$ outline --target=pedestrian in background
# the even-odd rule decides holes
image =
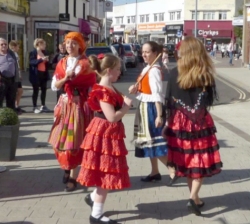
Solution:
[[[68,55],[65,47],[65,43],[60,43],[58,46],[58,53],[53,57],[52,62],[52,67],[54,70],[56,66],[59,61],[63,58]],[[63,89],[63,88],[61,89],[56,92],[57,94],[57,103],[59,99],[61,94],[64,93],[65,93]]]
[[[148,176],[141,178],[141,182],[147,182],[160,181],[162,178],[158,166],[158,159],[166,166],[167,164],[167,142],[161,135],[163,124],[163,113],[162,109],[164,101],[163,92],[163,76],[160,65],[157,61],[154,65],[153,63],[162,51],[162,49],[155,41],[148,41],[143,46],[142,55],[145,61],[148,65],[144,69],[138,79],[140,85],[131,85],[128,92],[132,94],[137,94],[137,100],[139,100],[139,104],[136,113],[134,128],[135,146],[135,156],[139,158],[149,158],[151,165],[151,171]],[[171,186],[176,180],[174,169],[170,169],[170,176],[167,185]]]
[[[224,43],[222,43],[221,48],[221,55],[223,59],[225,57],[226,45],[225,47]]]
[[[86,101],[91,87],[96,83],[96,74],[91,68],[88,60],[84,53],[87,46],[81,33],[77,32],[69,32],[65,37],[65,41],[66,49],[69,55],[61,59],[58,63],[55,70],[51,85],[52,91],[57,91],[63,88],[66,94],[61,94],[60,98],[54,110],[55,120],[50,133],[49,142],[53,148],[57,159],[61,167],[64,171],[63,182],[66,186],[65,191],[68,192],[74,191],[77,187],[76,179],[77,175],[77,167],[81,164],[83,153],[83,151],[80,147],[86,132],[86,129],[93,117],[93,113],[90,109]]]
[[[45,50],[46,46],[46,42],[42,39],[37,37],[34,41],[34,50],[30,52],[29,57],[29,80],[32,85],[33,89],[32,99],[33,107],[33,113],[49,112],[50,110],[47,108],[45,103],[46,101],[47,83],[50,78],[49,71],[49,58],[48,54]],[[41,106],[39,109],[37,106],[37,101],[39,93],[39,88],[41,91]]]
[[[3,107],[3,102],[5,98],[6,102],[6,107],[8,107],[14,110],[15,110],[15,106],[17,87],[17,83],[19,80],[19,69],[17,59],[14,52],[8,49],[8,45],[7,42],[4,38],[0,38],[0,85],[0,107]]]
[[[122,65],[124,69],[124,71],[126,71],[126,67],[125,56],[125,50],[123,45],[122,38],[119,38],[118,43],[118,54],[122,62]]]
[[[19,45],[18,41],[12,40],[11,40],[9,44],[9,48],[14,52],[17,60],[19,72],[19,81],[17,82],[17,86],[16,101],[15,105],[17,113],[21,114],[22,113],[26,112],[26,111],[20,108],[20,101],[23,94],[22,81],[22,77],[20,67],[20,61],[18,53],[19,49]]]
[[[227,49],[229,56],[230,60],[229,58],[229,65],[232,66],[233,66],[233,62],[232,64],[233,58],[233,52],[234,44],[232,39],[231,42],[228,44]]]
[[[162,61],[163,65],[164,69],[165,69],[169,72],[168,64],[169,62],[168,50],[167,47],[165,47],[163,48]]]
[[[190,192],[189,200],[187,206],[191,211],[197,215],[201,215],[200,208],[204,206],[204,202],[199,198],[199,191],[202,185],[204,177],[209,177],[218,173],[221,171],[222,163],[220,159],[219,148],[218,142],[215,135],[216,129],[212,118],[208,110],[212,106],[214,101],[217,97],[214,77],[215,71],[212,61],[208,55],[202,43],[197,39],[193,37],[188,37],[182,43],[180,50],[180,56],[177,67],[171,71],[166,94],[168,113],[168,119],[163,132],[163,136],[166,137],[168,144],[168,164],[176,168],[176,175],[182,177],[187,177],[187,181]]]
[[[185,40],[186,36],[187,38],[187,33],[183,33],[182,39],[177,43],[175,47],[174,56],[176,60],[177,61],[178,61],[179,55],[179,51],[181,44],[182,41]]]
[[[112,83],[116,82],[120,74],[121,66],[120,59],[112,54],[106,54],[102,60],[100,60],[95,56],[90,56],[89,59],[93,67],[101,77],[100,84],[95,84],[90,94],[88,101],[89,106],[95,113],[95,118],[92,120],[87,129],[87,133],[81,146],[84,150],[83,158],[80,172],[77,179],[83,186],[90,187],[95,187],[95,190],[90,194],[86,196],[85,201],[92,209],[90,219],[90,223],[99,224],[115,224],[117,222],[108,218],[103,215],[103,208],[109,190],[118,190],[130,187],[130,182],[128,172],[128,167],[126,159],[127,151],[124,140],[125,136],[124,126],[121,120],[124,115],[128,112],[132,104],[132,100],[124,96],[113,87]]]

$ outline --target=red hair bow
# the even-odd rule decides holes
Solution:
[[[97,55],[97,57],[100,61],[101,60],[105,57],[105,54],[101,53]]]

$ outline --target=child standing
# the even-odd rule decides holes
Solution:
[[[163,48],[162,61],[164,68],[165,69],[169,72],[169,69],[167,64],[169,63],[168,50],[166,47]]]
[[[109,190],[120,189],[131,187],[128,172],[128,167],[126,159],[127,151],[124,141],[125,135],[124,125],[121,120],[123,116],[127,113],[132,104],[132,100],[126,97],[123,97],[111,84],[117,80],[120,74],[121,63],[119,58],[113,55],[107,54],[100,60],[95,56],[90,56],[89,58],[91,66],[101,77],[100,84],[95,84],[90,94],[88,101],[89,106],[95,113],[95,117],[88,126],[86,135],[81,146],[84,150],[84,154],[80,172],[78,176],[77,181],[81,184],[88,187],[95,186],[95,190],[90,194],[85,197],[85,202],[93,208],[90,216],[90,224],[114,224],[118,222],[103,216],[103,208],[105,200]]]
[[[23,94],[22,81],[21,83],[22,78],[20,69],[20,65],[19,61],[20,61],[18,53],[19,49],[19,45],[18,41],[12,40],[11,40],[9,44],[9,48],[14,52],[18,63],[19,75],[19,81],[17,82],[17,86],[16,103],[16,110],[20,115],[22,112],[26,112],[26,111],[20,108],[20,101]]]

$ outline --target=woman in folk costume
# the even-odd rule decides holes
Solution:
[[[70,32],[65,37],[66,49],[69,55],[59,61],[56,67],[51,86],[53,91],[57,91],[63,88],[66,94],[62,94],[54,111],[55,117],[55,121],[49,138],[49,142],[53,147],[56,156],[61,167],[65,172],[63,178],[63,183],[67,184],[65,190],[68,192],[76,190],[76,167],[81,164],[83,153],[82,149],[79,149],[85,135],[85,130],[93,117],[93,113],[89,108],[86,101],[87,101],[88,93],[93,85],[96,83],[96,74],[90,67],[89,62],[84,53],[86,46],[81,33],[75,32]]]
[[[94,191],[85,197],[85,201],[92,209],[90,220],[90,224],[116,224],[116,221],[103,216],[103,207],[109,190],[117,190],[130,187],[130,182],[128,172],[128,167],[126,159],[127,151],[124,140],[125,136],[124,126],[121,119],[129,110],[131,106],[132,100],[126,97],[124,97],[113,87],[112,83],[117,81],[120,74],[121,62],[119,58],[111,54],[102,55],[104,59],[98,60],[102,57],[89,56],[92,66],[101,77],[99,84],[95,84],[89,96],[88,103],[91,109],[95,112],[95,116],[87,128],[87,133],[81,146],[84,150],[83,159],[80,172],[77,179],[80,184],[90,187],[92,186],[96,187]]]
[[[163,76],[161,70],[159,63],[152,64],[158,59],[158,56],[162,51],[161,47],[156,42],[150,41],[143,45],[142,54],[144,61],[149,64],[143,70],[141,75],[138,79],[138,85],[134,85],[129,88],[129,92],[133,94],[137,94],[137,98],[139,101],[139,106],[137,110],[135,121],[135,128],[134,132],[135,138],[135,156],[142,158],[146,157],[150,158],[152,170],[149,175],[140,180],[144,182],[161,181],[161,175],[158,168],[158,159],[165,165],[167,165],[167,144],[165,139],[160,135],[163,127],[162,106],[164,101],[162,85]],[[174,169],[169,169],[170,173],[169,179],[167,185],[171,186],[176,180]]]
[[[209,177],[218,173],[221,171],[222,163],[220,157],[218,142],[215,135],[216,129],[212,118],[208,110],[217,97],[215,85],[215,80],[214,76],[215,72],[211,58],[209,57],[203,44],[197,39],[193,37],[187,37],[182,43],[180,49],[180,56],[177,67],[171,71],[167,89],[166,97],[168,101],[167,107],[169,113],[168,120],[162,134],[166,137],[168,144],[168,158],[169,164],[175,167],[177,176],[187,177],[188,186],[190,191],[189,200],[187,206],[191,211],[197,215],[201,215],[200,208],[204,206],[204,202],[199,197],[199,193],[204,177]]]

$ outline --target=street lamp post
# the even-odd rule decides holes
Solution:
[[[198,18],[197,14],[198,2],[198,0],[195,0],[195,36],[197,39],[197,18],[198,20],[197,16]]]
[[[137,5],[138,1],[136,0],[135,13],[135,42],[138,42],[137,38],[138,39],[137,31],[138,33],[137,28],[137,19],[138,15],[136,14],[138,14],[137,9]]]

